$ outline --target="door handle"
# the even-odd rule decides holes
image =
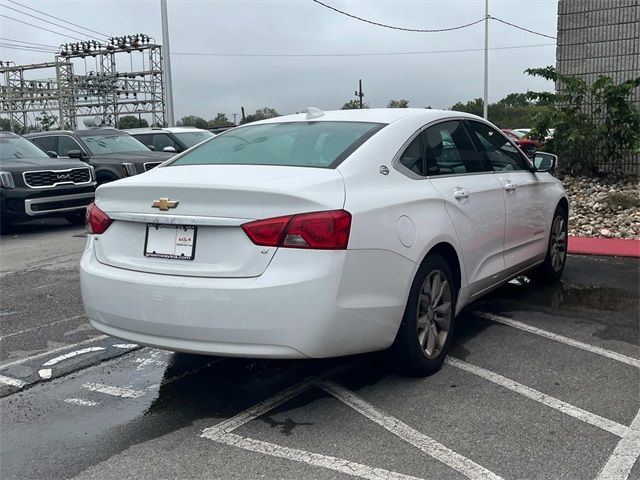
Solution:
[[[470,192],[466,189],[458,187],[456,187],[453,192],[453,194],[454,198],[459,199],[464,199],[469,197],[470,196]]]
[[[510,181],[505,184],[504,185],[504,189],[507,191],[511,191],[516,190],[517,186],[518,185]]]

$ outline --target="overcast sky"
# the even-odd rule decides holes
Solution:
[[[230,118],[244,106],[247,114],[267,105],[284,114],[299,111],[310,105],[334,110],[353,98],[359,79],[363,80],[364,99],[372,107],[384,107],[390,99],[406,98],[412,107],[448,108],[456,102],[481,97],[483,92],[483,51],[373,56],[313,56],[307,57],[191,56],[186,53],[249,54],[329,54],[421,52],[483,49],[484,23],[458,31],[438,33],[416,33],[391,30],[367,24],[336,13],[308,0],[202,0],[198,1],[168,0],[175,118],[194,113],[209,119],[222,111]],[[555,65],[555,40],[541,37],[493,21],[489,23],[490,48],[528,46],[524,48],[490,50],[489,101],[493,102],[512,92],[524,92],[530,89],[553,89],[552,84],[524,75],[524,68]],[[23,4],[97,31],[115,35],[145,32],[161,43],[160,0],[136,1],[84,0],[80,1],[16,0]],[[322,0],[327,4],[377,22],[418,29],[443,28],[471,22],[484,17],[484,0]],[[557,0],[490,0],[490,15],[555,37]],[[17,40],[54,45],[74,40],[0,17],[0,41]],[[18,63],[35,63],[54,60],[51,53],[12,50],[0,46],[0,60],[12,60]],[[58,31],[64,30],[0,6],[0,13]],[[0,4],[38,15],[6,0],[0,0]]]

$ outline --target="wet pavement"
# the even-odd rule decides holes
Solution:
[[[25,382],[21,387],[6,385],[0,391],[0,476],[4,478],[227,478],[370,478],[374,479],[541,478],[640,478],[636,442],[640,439],[639,262],[635,259],[570,256],[562,282],[551,286],[532,285],[525,278],[507,285],[466,309],[460,317],[449,362],[437,374],[421,379],[402,377],[395,372],[384,353],[321,361],[258,361],[183,355],[125,344],[89,329],[78,330],[84,319],[45,326],[63,316],[83,315],[77,306],[77,271],[69,265],[60,279],[67,288],[50,290],[51,297],[38,297],[43,314],[28,305],[28,287],[42,285],[44,267],[34,279],[17,270],[3,276],[3,298],[6,279],[23,284],[10,286],[9,307],[17,314],[2,318],[2,336],[32,328],[2,340],[0,375]],[[83,247],[72,240],[78,230],[62,228],[53,232],[71,249]],[[92,348],[103,348],[68,357],[51,365],[51,379],[40,377],[50,360]]]

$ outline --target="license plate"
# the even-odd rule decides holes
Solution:
[[[145,257],[151,257],[184,260],[193,260],[195,251],[196,234],[197,230],[195,226],[170,225],[158,224],[147,224],[147,228],[144,252]]]

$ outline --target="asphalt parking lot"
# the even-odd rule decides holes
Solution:
[[[23,226],[0,239],[0,280],[3,284],[0,311],[0,477],[5,478],[224,478],[322,479],[359,477],[369,479],[530,479],[640,478],[640,402],[639,297],[640,265],[637,259],[570,256],[562,282],[551,286],[536,286],[521,278],[467,308],[459,318],[453,349],[443,369],[429,378],[405,378],[396,373],[383,353],[323,361],[258,361],[182,355],[141,347],[104,336],[92,329],[83,317],[76,267],[84,244],[83,231],[62,222]]]

